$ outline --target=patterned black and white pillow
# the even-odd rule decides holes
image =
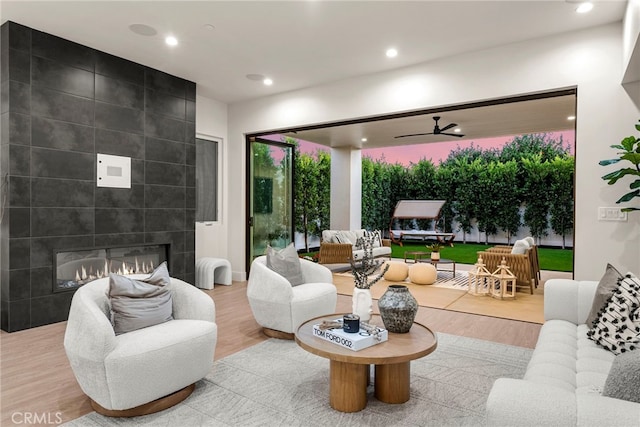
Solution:
[[[602,347],[617,355],[629,351],[640,348],[640,279],[634,275],[628,274],[619,281],[618,286],[610,297],[594,322],[594,327],[587,332],[588,337]]]
[[[372,239],[372,247],[381,247],[382,245],[382,234],[380,230],[375,230],[371,231],[365,230],[364,233],[365,236]]]

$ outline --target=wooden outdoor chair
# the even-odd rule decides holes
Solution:
[[[534,275],[534,283],[536,289],[540,283],[541,277],[541,272],[539,264],[538,249],[537,245],[532,245],[526,253],[528,255],[531,266],[531,270]],[[493,247],[486,250],[488,251],[492,251],[510,254],[513,248],[512,246],[504,245],[497,245]]]
[[[504,258],[510,270],[516,277],[516,286],[529,288],[531,295],[538,283],[538,276],[532,265],[532,261],[534,248],[529,248],[525,254],[511,254],[511,247],[494,247],[484,251],[477,252],[478,256],[482,258],[486,267],[490,272],[494,272],[498,267]]]

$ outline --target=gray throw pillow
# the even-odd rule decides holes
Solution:
[[[611,264],[607,264],[605,272],[598,284],[596,292],[591,309],[587,318],[586,323],[590,328],[594,326],[594,323],[599,313],[604,307],[608,300],[615,290],[617,288],[619,279],[623,277]]]
[[[170,278],[165,261],[153,271],[147,279],[134,279],[129,277],[113,274],[109,274],[109,296],[111,307],[111,321],[116,335],[166,322],[173,319],[172,312],[172,294],[169,288]]]
[[[286,278],[293,287],[304,283],[299,257],[294,245],[291,242],[286,248],[279,250],[275,249],[270,246],[267,247],[266,262],[268,268]]]
[[[615,357],[605,383],[602,395],[609,397],[640,403],[640,350],[637,350],[629,352],[623,353]]]

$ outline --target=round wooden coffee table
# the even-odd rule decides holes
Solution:
[[[350,350],[313,335],[313,325],[318,324],[325,320],[333,320],[341,318],[344,314],[334,314],[311,319],[300,326],[295,334],[295,339],[299,346],[309,352],[330,360],[330,404],[333,409],[343,412],[356,412],[365,408],[367,403],[366,390],[369,378],[369,365],[375,365],[374,383],[375,397],[382,402],[395,404],[407,402],[410,396],[410,361],[423,357],[433,352],[437,346],[437,338],[431,330],[423,325],[415,322],[408,333],[402,334],[388,333],[388,341],[357,351]],[[379,315],[374,315],[369,323],[384,327]]]

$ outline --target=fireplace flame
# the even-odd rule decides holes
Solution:
[[[114,267],[112,259],[109,263],[106,259],[105,261],[103,270],[98,268],[94,273],[93,266],[89,266],[89,271],[83,264],[75,273],[75,280],[78,284],[82,284],[105,277],[110,273],[121,275],[144,274],[152,272],[155,267],[153,261],[139,261],[136,256],[133,263],[125,261],[120,263],[118,267]]]

